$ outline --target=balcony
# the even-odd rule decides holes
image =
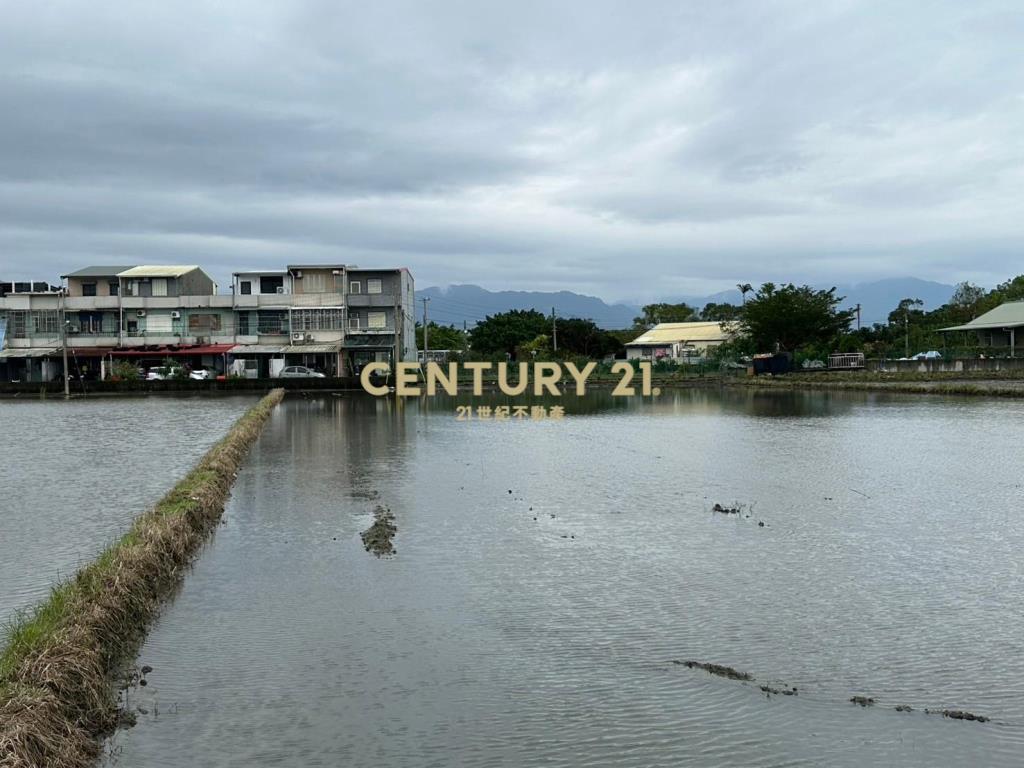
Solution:
[[[380,327],[349,327],[346,331],[346,336],[369,335],[386,335],[395,333],[395,327],[391,325]]]
[[[395,294],[388,293],[374,294],[361,294],[349,294],[347,297],[349,307],[389,307],[393,308],[399,301]]]
[[[173,297],[144,297],[122,296],[122,305],[125,310],[150,309],[157,310],[220,308],[232,308],[234,296],[219,294],[217,295],[189,295]]]
[[[78,311],[114,310],[118,309],[120,299],[116,296],[92,296],[88,297],[83,296],[79,297],[67,297],[64,302],[67,312]]]

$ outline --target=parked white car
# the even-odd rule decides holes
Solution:
[[[189,371],[189,379],[194,380],[209,380],[215,377],[212,371],[200,368]]]
[[[304,366],[286,366],[277,377],[284,378],[326,378],[325,374],[313,370]]]
[[[173,367],[159,366],[150,368],[146,375],[146,380],[150,381],[171,379],[181,376],[181,369],[177,367]]]
[[[935,350],[925,352],[921,352],[915,355],[914,355],[912,359],[919,360],[923,360],[942,359],[942,354]]]

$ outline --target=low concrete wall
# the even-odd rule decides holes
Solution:
[[[1024,370],[1024,358],[981,359],[975,358],[965,359],[907,360],[866,360],[866,370],[873,371],[900,373],[953,373],[1015,371]]]

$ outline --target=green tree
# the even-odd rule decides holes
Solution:
[[[958,284],[949,303],[956,306],[973,308],[977,304],[985,297],[987,293],[984,288],[966,281]]]
[[[558,334],[558,352],[563,353],[572,353],[583,356],[597,358],[616,353],[622,349],[623,343],[613,335],[597,326],[592,320],[577,318],[560,319],[556,323]]]
[[[512,310],[507,312],[490,315],[476,325],[469,333],[469,339],[473,352],[480,354],[506,353],[515,355],[517,347],[536,338],[541,335],[550,332],[550,318],[535,310]]]
[[[740,319],[744,308],[728,303],[716,303],[712,302],[705,305],[700,314],[701,320],[712,321],[732,321]]]
[[[746,294],[753,291],[753,286],[749,283],[740,283],[736,285],[737,289],[741,292],[742,299],[742,303],[745,304],[746,302]]]
[[[464,351],[468,343],[467,334],[453,325],[445,326],[430,322],[427,340],[432,350],[443,350]],[[416,323],[416,332],[417,348],[422,351],[425,347],[423,327],[422,323]]]
[[[642,307],[642,316],[634,318],[634,323],[637,328],[647,329],[659,323],[684,322],[695,319],[696,310],[685,303],[672,304],[668,303],[654,303]]]
[[[794,352],[800,347],[810,345],[821,347],[835,344],[841,334],[847,330],[855,311],[837,309],[843,297],[836,296],[836,289],[820,290],[806,286],[784,285],[779,287],[769,282],[764,284],[743,307],[743,333],[759,351],[779,350]]]

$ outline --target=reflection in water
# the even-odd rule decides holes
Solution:
[[[1021,488],[1015,456],[1023,410],[1019,403],[730,390],[670,392],[650,401],[613,400],[603,391],[569,404],[564,422],[457,422],[453,408],[466,397],[398,402],[359,396],[291,399],[274,415],[238,480],[225,523],[142,650],[140,662],[155,667],[138,698],[150,713],[113,740],[118,766],[406,765],[700,766],[1017,764],[1024,745],[1024,587],[1019,555],[1024,538],[1014,512]],[[363,551],[360,536],[378,503],[396,512],[398,556],[379,560]],[[755,676],[753,685],[671,663],[678,658],[725,664]],[[990,724],[954,722],[923,714],[924,707],[958,707],[995,717]],[[714,502],[747,504],[739,516],[711,513]],[[798,696],[764,696],[758,685],[799,688]],[[874,697],[874,708],[850,705],[854,694]]]

